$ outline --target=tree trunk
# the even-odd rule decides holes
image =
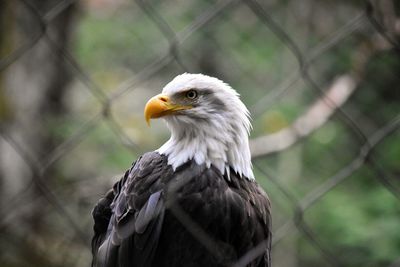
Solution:
[[[0,11],[1,25],[0,49],[2,58],[14,59],[0,69],[0,120],[1,124],[0,131],[1,135],[0,142],[0,176],[1,180],[0,189],[1,214],[1,218],[12,218],[5,222],[1,221],[0,233],[9,238],[20,236],[27,238],[31,235],[45,235],[47,230],[43,219],[46,212],[40,197],[41,191],[37,184],[31,182],[39,177],[45,181],[56,178],[51,170],[41,173],[39,164],[43,159],[60,140],[56,140],[49,128],[49,123],[65,112],[63,100],[71,76],[60,51],[67,48],[69,43],[76,11],[76,6],[72,4],[68,5],[57,15],[51,19],[46,15],[54,6],[54,0],[10,1],[3,1]],[[17,254],[22,253],[22,249],[15,255],[21,260],[24,256]],[[8,244],[0,244],[0,248]]]

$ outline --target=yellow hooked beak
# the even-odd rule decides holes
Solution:
[[[176,111],[188,109],[192,108],[192,106],[187,106],[171,103],[170,98],[166,95],[160,94],[151,98],[147,103],[145,107],[144,112],[145,119],[148,125],[150,126],[150,119],[157,118],[174,113]]]

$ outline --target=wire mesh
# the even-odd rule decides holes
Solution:
[[[132,158],[143,153],[146,149],[139,141],[128,134],[114,112],[119,100],[134,94],[148,81],[160,76],[168,67],[180,72],[200,70],[185,57],[198,51],[188,51],[185,45],[193,40],[212,44],[214,50],[228,49],[228,43],[218,39],[212,31],[219,25],[232,22],[228,17],[245,8],[247,17],[238,22],[244,24],[248,18],[257,22],[247,30],[260,31],[274,37],[281,48],[289,50],[286,54],[294,58],[292,71],[271,89],[260,86],[262,94],[249,105],[255,123],[263,119],[263,115],[276,103],[287,97],[298,83],[303,83],[306,92],[314,102],[310,101],[302,114],[296,114],[294,123],[270,135],[253,138],[251,142],[257,179],[271,195],[273,207],[273,216],[283,210],[288,210],[273,226],[273,252],[287,238],[296,232],[322,256],[322,264],[332,266],[349,266],[348,259],[333,249],[329,241],[321,237],[318,229],[314,229],[312,220],[306,217],[309,212],[342,184],[350,180],[360,179],[355,173],[365,168],[380,185],[398,199],[400,194],[396,170],[382,166],[382,152],[377,149],[383,142],[399,134],[400,118],[398,114],[391,117],[372,130],[365,128],[364,123],[357,120],[348,103],[354,101],[351,97],[356,88],[362,87],[368,63],[380,51],[391,51],[393,56],[398,58],[400,47],[398,42],[399,22],[394,11],[394,20],[386,20],[387,13],[380,14],[380,3],[367,1],[355,7],[356,15],[347,19],[343,25],[306,49],[292,35],[272,13],[278,4],[253,0],[243,1],[232,0],[220,1],[209,1],[205,7],[179,31],[169,24],[158,4],[140,0],[135,1],[137,11],[152,23],[159,32],[159,42],[167,42],[157,55],[140,67],[133,77],[128,78],[112,90],[108,90],[91,76],[88,66],[82,66],[77,57],[59,38],[54,38],[53,26],[61,16],[77,8],[79,2],[71,0],[59,1],[46,9],[37,1],[19,0],[13,3],[3,3],[4,7],[14,5],[30,14],[36,30],[30,32],[24,42],[8,53],[2,54],[0,69],[3,74],[19,62],[37,46],[44,45],[67,69],[70,76],[82,84],[81,90],[86,90],[99,107],[68,133],[48,151],[37,153],[28,146],[14,130],[15,126],[8,120],[2,120],[0,131],[3,146],[8,145],[21,159],[29,170],[22,185],[13,195],[2,201],[1,210],[0,233],[3,237],[1,247],[10,246],[24,250],[22,260],[17,261],[16,266],[22,262],[29,267],[38,264],[29,262],[32,258],[43,265],[78,266],[87,263],[90,253],[89,242],[91,234],[91,219],[82,219],[79,214],[90,214],[90,206],[102,194],[88,190],[95,181],[78,180],[64,192],[63,186],[56,183],[57,169],[61,160],[66,158],[99,127],[105,126],[112,131],[112,138],[129,151]],[[321,179],[313,184],[308,183],[303,195],[295,191],[278,177],[280,173],[265,163],[299,144],[307,148],[307,141],[314,132],[330,121],[334,121],[342,126],[355,151],[343,152],[347,161],[339,160],[341,167],[328,174],[321,174]],[[316,77],[314,68],[320,68],[318,61],[350,38],[361,40],[353,48],[355,55],[341,89],[349,92],[341,100],[337,100],[337,90],[331,91],[338,79],[328,83]],[[185,226],[197,233],[200,242],[214,251],[216,246],[210,237],[177,206],[171,210]],[[51,236],[45,236],[39,243],[24,237],[36,229],[21,222],[16,233],[14,224],[18,218],[25,220],[34,220],[54,228]],[[264,251],[267,243],[263,242],[241,258],[234,266],[245,266]],[[30,207],[44,205],[51,207],[44,209],[55,223],[44,222],[33,214],[26,215]],[[232,60],[230,68],[240,77],[252,78],[251,71],[243,69],[240,62]],[[75,188],[80,188],[81,203],[69,200]],[[46,250],[50,244],[63,249],[58,255],[50,257],[47,253],[54,253],[54,249]],[[398,258],[386,265],[375,263],[365,266],[397,266]],[[28,253],[29,248],[36,245],[40,246],[38,254]],[[310,263],[297,263],[300,265],[286,265],[281,262],[279,266],[315,266]],[[236,30],[232,34],[241,36],[253,33]],[[10,255],[1,257],[5,263],[14,262]],[[204,70],[224,76],[222,71]],[[67,260],[70,253],[77,253],[75,258]],[[2,180],[14,179],[2,173]],[[31,131],[22,124],[22,131]],[[280,193],[280,200],[273,199]],[[72,244],[75,249],[67,249]],[[337,159],[342,155],[334,155]],[[277,192],[271,193],[272,188]]]

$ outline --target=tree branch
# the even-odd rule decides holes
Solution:
[[[291,125],[275,133],[253,139],[250,142],[250,146],[252,157],[255,158],[263,156],[286,149],[311,133],[326,123],[326,122],[335,111],[339,107],[343,105],[355,90],[357,84],[356,79],[349,75],[343,75],[335,79],[335,80],[324,96],[319,99],[302,115]],[[325,104],[329,101],[330,105]]]
[[[352,70],[347,74],[342,75],[336,78],[323,96],[318,99],[306,112],[299,117],[289,126],[278,131],[278,132],[255,138],[250,141],[250,146],[251,154],[253,159],[284,150],[288,148],[307,136],[325,124],[338,108],[342,106],[349,98],[356,89],[364,73],[365,68],[370,57],[377,51],[387,50],[393,47],[383,38],[379,34],[375,34],[360,44],[353,57]],[[395,26],[399,24],[399,19],[392,19]],[[395,32],[397,35],[397,26]]]

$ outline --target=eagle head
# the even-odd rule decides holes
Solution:
[[[216,78],[200,74],[193,74],[185,73],[176,77],[164,87],[162,93],[153,97],[147,102],[144,112],[145,118],[148,124],[153,118],[163,118],[171,132],[171,138],[157,150],[161,154],[168,156],[168,163],[175,169],[190,160],[194,160],[199,165],[204,164],[208,167],[214,166],[229,177],[230,168],[241,176],[250,179],[254,179],[251,163],[251,157],[248,142],[248,136],[251,128],[249,112],[240,99],[238,93],[227,84]]]

